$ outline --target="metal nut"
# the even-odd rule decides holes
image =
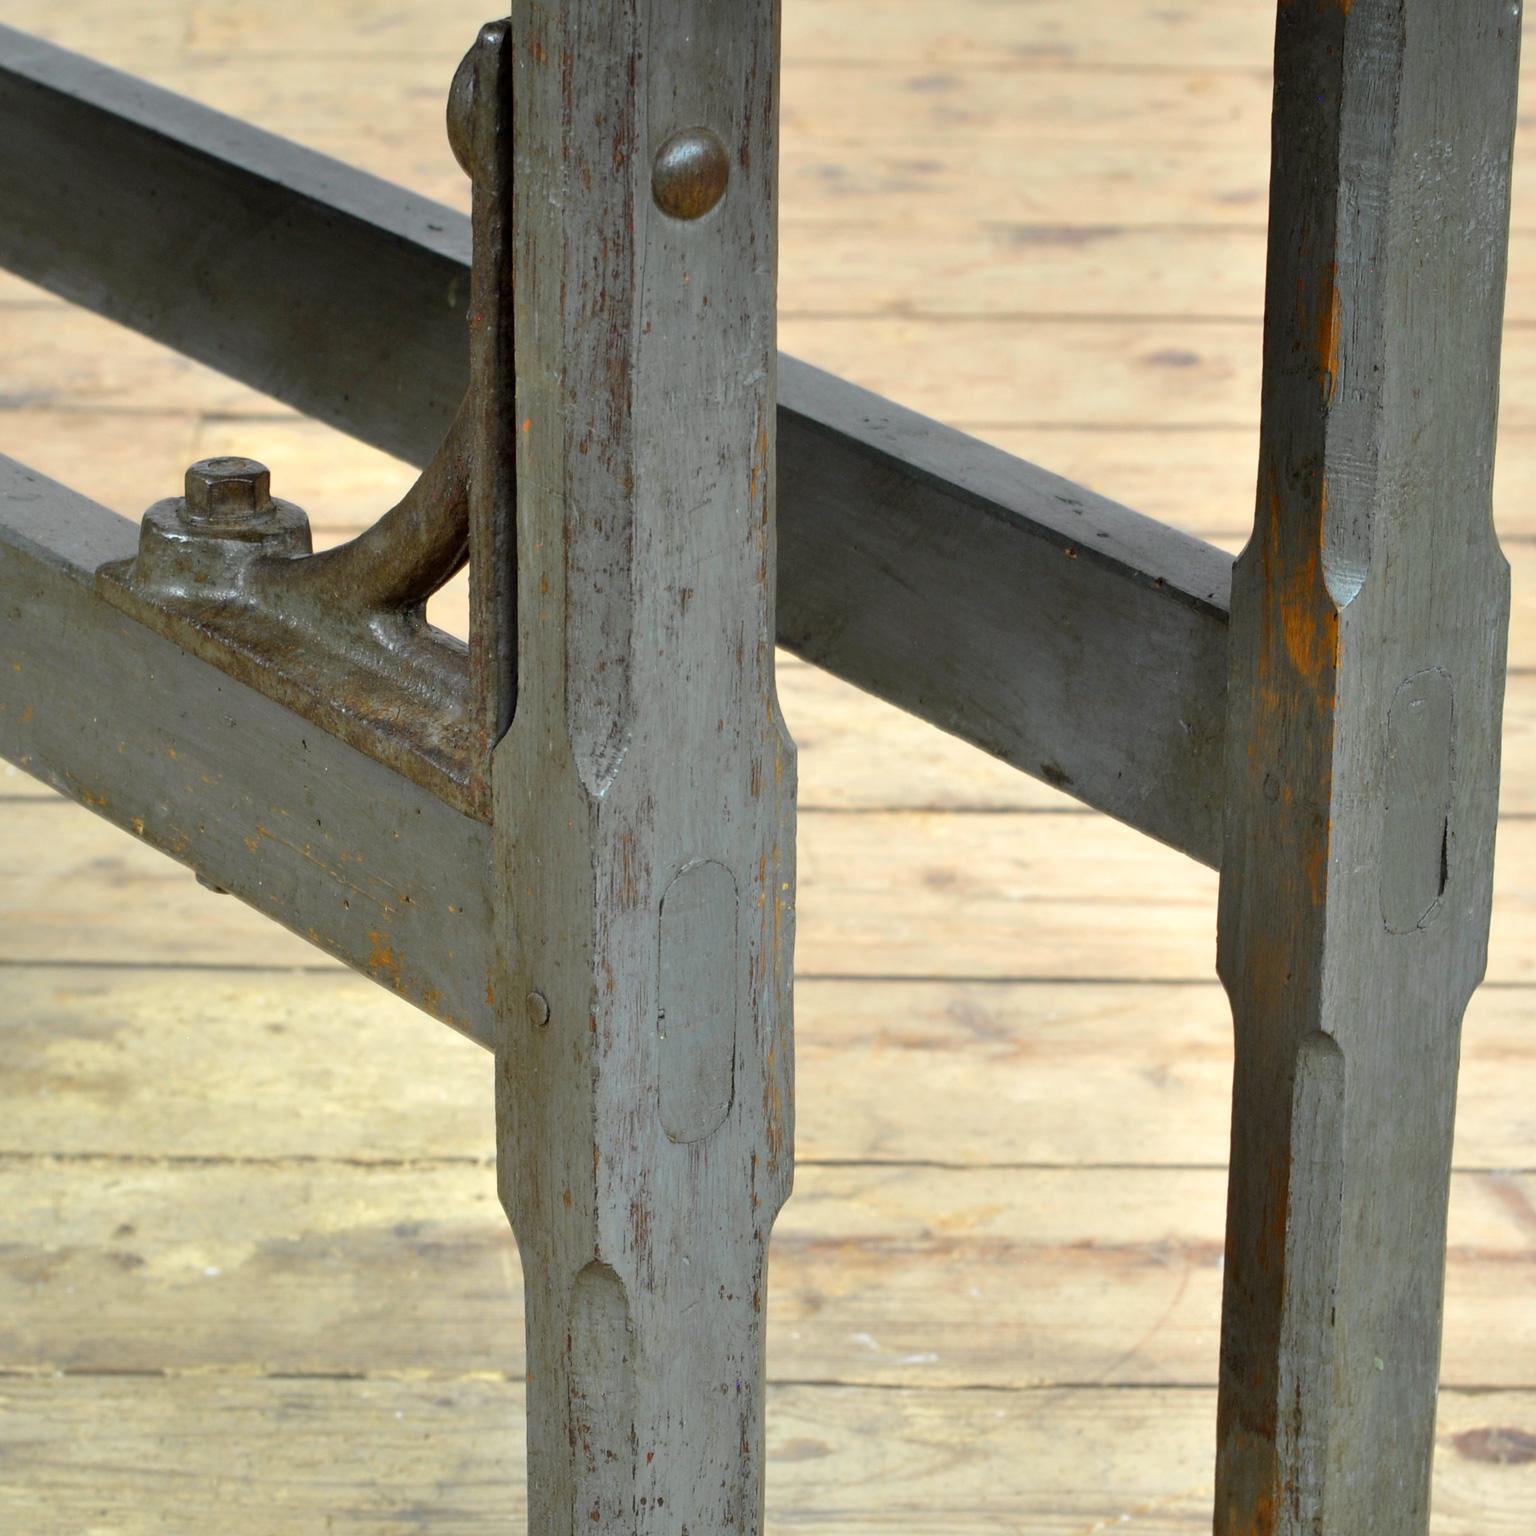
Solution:
[[[246,529],[269,518],[273,509],[268,468],[256,461],[240,457],[224,456],[197,461],[186,472],[182,516],[188,525],[216,529]]]

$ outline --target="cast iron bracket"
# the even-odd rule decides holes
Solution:
[[[485,25],[455,76],[448,103],[448,139],[474,187],[469,392],[436,455],[406,496],[365,533],[345,545],[315,555],[305,511],[271,496],[269,470],[254,460],[226,456],[200,461],[187,470],[183,496],[158,502],[144,515],[136,558],[103,566],[96,577],[102,595],[140,622],[474,816],[489,820],[489,752],[510,721],[513,684],[511,638],[515,631],[509,559],[514,512],[511,446],[504,423],[511,413],[510,273],[503,211],[509,196],[500,127],[509,99],[505,21]],[[471,566],[470,644],[428,624],[425,604],[468,562]]]

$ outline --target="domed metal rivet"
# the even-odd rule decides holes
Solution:
[[[446,120],[449,143],[460,168],[475,181],[488,172],[487,141],[496,133],[502,106],[494,99],[511,23],[505,19],[485,24],[454,74],[447,102]]]
[[[536,1027],[546,1026],[550,1019],[550,1006],[543,994],[535,990],[528,993],[526,1000],[526,1009],[529,1022]]]
[[[695,220],[710,212],[723,198],[729,178],[729,156],[721,140],[706,127],[693,127],[674,134],[663,143],[654,160],[652,183],[653,198],[658,208],[668,216],[681,220]]]
[[[475,119],[476,92],[481,43],[479,40],[465,56],[458,67],[451,83],[446,112],[447,133],[450,147],[460,168],[472,179],[477,175]]]

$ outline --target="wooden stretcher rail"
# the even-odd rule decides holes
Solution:
[[[128,617],[98,594],[93,573],[100,564],[134,553],[137,526],[7,458],[0,459],[0,755],[212,880],[306,939],[487,1046],[494,1044],[489,989],[493,929],[489,893],[490,828]]]
[[[779,357],[778,638],[788,649],[1204,862],[1218,864],[1231,559],[1221,551],[789,357]],[[74,302],[111,317],[378,447],[423,465],[444,435],[467,382],[468,220],[439,205],[23,34],[0,27],[0,264]]]

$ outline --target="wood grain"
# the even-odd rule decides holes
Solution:
[[[95,1378],[0,1381],[0,1445],[22,1468],[0,1482],[0,1511],[26,1530],[109,1530],[113,1536],[193,1536],[215,1522],[231,1532],[323,1529],[341,1506],[357,1536],[391,1536],[427,1521],[445,1536],[473,1536],[517,1528],[526,1511],[524,1486],[500,1449],[523,1428],[519,1386],[501,1381],[286,1381],[176,1376],[158,1380]],[[1209,1529],[1208,1445],[1215,1404],[1210,1391],[1047,1391],[1018,1394],[877,1391],[786,1386],[771,1390],[769,1526],[823,1536],[930,1536],[936,1525],[965,1536],[1027,1531],[1033,1536],[1079,1536],[1126,1525],[1149,1536],[1190,1536]],[[1432,1536],[1524,1536],[1536,1484],[1529,1444],[1536,1431],[1536,1394],[1445,1394],[1437,1448],[1438,1500]]]
[[[808,811],[801,818],[799,971],[804,975],[1197,980],[1212,974],[1216,876],[1117,824],[1071,811],[1026,815],[881,810],[858,815]],[[211,896],[180,868],[116,832],[104,838],[88,813],[52,801],[21,798],[5,808],[11,832],[0,852],[0,960],[28,962],[253,964],[312,967],[327,961],[232,900]],[[1536,823],[1515,819],[1502,830],[1489,979],[1504,984],[1536,981],[1536,957],[1526,939],[1536,896]],[[1063,868],[1054,855],[1059,840],[1070,840],[1075,857]],[[1017,940],[1026,915],[1034,936],[1027,946]]]
[[[350,973],[28,966],[4,970],[6,1072],[0,1076],[0,1154],[270,1162],[328,1159],[369,1164],[491,1160],[491,1078],[482,1049],[429,1023],[413,1008]],[[802,1163],[945,1164],[961,1168],[1039,1166],[1224,1167],[1227,1153],[1232,1050],[1230,1013],[1218,984],[965,982],[940,979],[926,982],[802,980],[797,989],[800,1017],[798,1155]],[[1536,1054],[1529,989],[1494,987],[1477,994],[1467,1019],[1455,1161],[1461,1170],[1531,1169],[1536,1163],[1536,1105],[1527,1088]],[[398,1123],[385,1142],[368,1116],[343,1105],[395,1103]]]
[[[0,1194],[24,1241],[9,1243],[0,1262],[0,1354],[13,1370],[102,1374],[204,1369],[307,1375],[414,1374],[448,1379],[490,1370],[518,1379],[527,1370],[520,1258],[497,1202],[494,1169],[483,1160],[364,1165],[282,1159],[254,1171],[245,1163],[40,1157],[0,1159]],[[989,1168],[803,1165],[774,1237],[767,1363],[770,1380],[1020,1390],[1044,1385],[1216,1383],[1225,1169]],[[1458,1174],[1451,1222],[1444,1380],[1449,1387],[1536,1388],[1536,1320],[1526,1298],[1535,1276],[1536,1174]]]
[[[934,1390],[851,1335],[901,1355],[965,1350],[986,1368],[960,1257],[999,1286],[1012,1337],[1031,1319],[1029,1253],[1057,1307],[1090,1302],[1101,1365],[1166,1303],[1191,1246],[1213,1242],[1231,1066],[1231,1020],[1211,974],[1213,887],[1204,873],[1064,806],[1057,795],[806,668],[780,666],[785,715],[800,738],[807,876],[802,955],[843,978],[799,981],[799,1151],[818,1204],[797,1263],[796,1322],[828,1342],[814,1385],[769,1388],[769,1525],[811,1532],[1078,1536],[1124,1524],[1162,1536],[1209,1530],[1214,1394],[1198,1389]],[[134,1252],[194,1310],[197,1336],[224,1351],[160,1376],[172,1310],[134,1269],[49,1246],[51,1208],[4,1232],[39,1269],[7,1316],[50,1319],[70,1349],[94,1323],[46,1267],[85,1270],[152,1376],[0,1378],[0,1524],[48,1533],[317,1530],[334,1520],[360,1532],[505,1530],[522,1518],[520,1388],[484,1372],[408,1380],[417,1327],[440,1359],[509,1330],[508,1247],[488,1204],[491,1074],[483,1053],[347,973],[298,971],[318,957],[81,813],[43,807],[30,782],[0,774],[0,954],[72,960],[0,966],[0,1150],[60,1156],[46,1176],[113,1253]],[[1257,451],[1258,247],[1264,215],[1272,12],[1243,0],[1122,7],[1008,0],[787,0],[782,292],[803,351],[1120,500],[1236,549],[1251,517]],[[5,19],[150,75],[458,206],[465,183],[443,150],[441,92],[482,11],[388,0],[11,3]],[[413,478],[406,468],[0,278],[0,447],[133,516],[204,452],[255,451],[331,540],[363,525]],[[1486,1360],[1495,1334],[1479,1311],[1522,1329],[1532,1256],[1522,1183],[1486,1171],[1536,1166],[1525,965],[1532,933],[1523,825],[1505,822],[1494,953],[1507,984],[1483,989],[1468,1012],[1452,1223],[1469,1235],[1452,1271],[1450,1317]],[[1444,1392],[1437,1441],[1436,1536],[1526,1535],[1536,1508],[1536,1399],[1527,1392]],[[1522,541],[1536,533],[1536,432],[1523,422],[1525,328],[1510,335],[1495,512],[1515,566],[1516,652],[1536,664]],[[1510,680],[1503,811],[1536,812],[1536,681]],[[253,1338],[276,1358],[325,1349],[371,1373],[370,1380],[277,1380],[260,1374]],[[1160,1252],[1109,1189],[1108,1164],[1126,1165],[1165,1225]],[[280,1283],[292,1310],[219,1311],[215,1286]],[[1019,1339],[1019,1359],[1060,1371],[1066,1322]],[[1515,161],[1515,227],[1536,228],[1536,157]],[[878,1389],[828,1383],[828,1362],[915,1378]],[[1046,1198],[1043,1165],[1080,1170],[1075,1214]],[[1527,235],[1516,235],[1511,314],[1532,315]],[[210,1234],[234,1256],[219,1278],[184,1267]],[[323,1337],[291,1275],[302,1271],[340,1324]],[[448,1195],[438,1250],[415,1164]],[[245,1208],[273,1240],[260,1256],[235,1251]],[[1185,1299],[1171,1344],[1195,1357],[1199,1315]],[[1066,962],[1104,980],[1009,982],[1004,972],[1046,974]],[[1536,1352],[1509,1342],[1501,1368],[1528,1382]],[[1046,868],[1066,875],[1046,924]],[[933,1164],[908,1181],[869,1164]],[[1189,985],[1134,980],[1191,966]]]

